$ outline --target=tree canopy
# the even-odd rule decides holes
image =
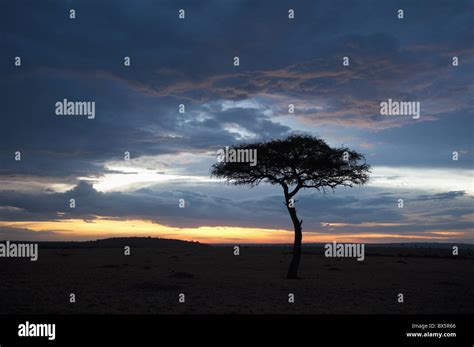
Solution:
[[[370,166],[366,163],[363,155],[346,147],[331,148],[323,139],[305,135],[293,135],[283,139],[278,139],[266,142],[243,144],[231,147],[235,150],[256,150],[258,157],[257,164],[251,167],[248,163],[236,162],[221,162],[214,164],[211,170],[212,175],[219,178],[224,178],[230,183],[238,185],[246,185],[255,186],[262,182],[267,182],[271,184],[281,184],[289,198],[293,196],[302,188],[314,188],[318,190],[334,189],[338,186],[347,186],[362,185],[368,181],[370,170]],[[295,187],[290,192],[290,187]]]

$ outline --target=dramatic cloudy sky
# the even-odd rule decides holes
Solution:
[[[357,240],[367,242],[474,242],[473,132],[474,128],[474,1],[156,1],[19,1],[0,3],[0,239],[88,239],[120,235],[147,235],[213,242],[292,242],[292,226],[283,202],[282,192],[276,187],[265,185],[254,188],[229,186],[208,176],[210,167],[216,160],[216,149],[237,143],[282,138],[296,132],[323,137],[331,146],[345,145],[364,153],[373,170],[370,183],[362,188],[339,189],[325,195],[316,191],[303,191],[298,198],[298,213],[304,221],[305,241]],[[421,118],[380,115],[380,102],[389,99],[421,102]],[[66,98],[71,101],[96,101],[96,119],[77,116],[56,116],[54,104]],[[178,9],[185,9],[186,19],[178,20]],[[351,59],[348,68],[341,65],[344,55]],[[288,19],[288,9],[295,9],[295,20]],[[76,20],[69,19],[69,9],[76,9]],[[404,9],[404,20],[397,19],[397,9]],[[131,57],[131,67],[124,67],[124,56]],[[124,161],[124,151],[131,152],[132,161]],[[68,208],[70,198],[76,199],[76,209]],[[21,151],[22,161],[14,161],[15,151]],[[296,105],[294,114],[287,113],[289,103]],[[240,67],[233,66],[233,57],[240,57]],[[21,57],[21,67],[13,65],[16,56]],[[178,113],[178,105],[185,104],[186,113]],[[459,66],[452,66],[452,57],[459,57]],[[179,199],[185,199],[185,208],[178,208]],[[459,152],[459,160],[453,161],[453,151]],[[404,199],[404,208],[398,208],[398,199]]]

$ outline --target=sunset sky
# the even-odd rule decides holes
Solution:
[[[115,236],[153,236],[216,243],[292,243],[292,224],[285,207],[281,188],[264,184],[254,188],[232,186],[209,176],[218,149],[240,143],[283,138],[296,132],[322,137],[332,146],[347,146],[364,154],[373,171],[368,185],[356,188],[343,188],[324,194],[315,190],[302,191],[297,198],[298,216],[303,219],[304,242],[354,241],[359,242],[474,242],[474,183],[473,179],[474,91],[474,2],[470,1],[195,1],[33,1],[3,2],[0,6],[0,240],[86,240]],[[389,99],[421,102],[421,118],[380,115],[380,103]],[[55,103],[63,100],[96,102],[95,118],[55,115]],[[344,55],[350,58],[350,67],[341,65]],[[404,9],[404,20],[397,19],[397,9]],[[178,10],[185,9],[185,20],[178,19]],[[76,9],[76,19],[69,19],[69,9]],[[288,9],[295,9],[295,19],[288,19]],[[295,104],[295,114],[288,114],[288,104]],[[123,66],[125,56],[131,57],[131,66]],[[70,198],[76,199],[76,209],[69,208]],[[453,56],[459,57],[459,66],[452,66]],[[124,161],[125,151],[131,152],[131,161]],[[15,151],[21,151],[21,161],[15,161]],[[15,57],[21,57],[21,66],[14,66]],[[178,113],[179,104],[185,104],[185,113]],[[457,162],[451,158],[454,151],[460,153]],[[240,66],[233,65],[235,55],[240,58]],[[179,208],[179,199],[185,199],[185,208]],[[404,199],[404,208],[398,208],[398,199]]]

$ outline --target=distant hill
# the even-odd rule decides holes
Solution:
[[[168,248],[207,248],[211,246],[197,242],[177,240],[173,239],[156,238],[148,237],[117,237],[113,238],[101,239],[93,241],[66,241],[68,242],[60,241],[49,241],[37,242],[41,248],[98,248],[122,248],[125,246],[129,246],[135,248],[161,248],[159,249]]]

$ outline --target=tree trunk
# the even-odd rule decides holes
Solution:
[[[294,226],[294,231],[295,233],[293,249],[293,255],[287,275],[287,279],[297,279],[297,273],[300,261],[302,248],[302,221],[299,220],[297,216],[295,207],[289,207],[289,199],[287,199],[286,204],[291,218]]]

